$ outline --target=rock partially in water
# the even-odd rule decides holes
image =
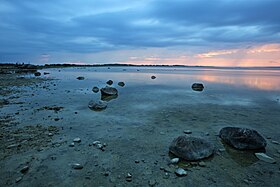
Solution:
[[[101,91],[101,95],[105,95],[109,96],[114,95],[118,95],[118,90],[116,88],[112,87],[109,87],[107,86],[103,88],[99,91]]]
[[[232,146],[237,149],[244,150],[260,149],[265,148],[267,144],[265,139],[256,131],[252,129],[243,128],[233,127],[226,127],[222,129],[221,128],[219,135],[220,138],[226,143]]]
[[[35,72],[34,75],[37,76],[41,76],[41,73],[39,72]]]
[[[119,96],[117,95],[101,95],[101,100],[104,101],[108,102],[112,100],[117,98]]]
[[[93,101],[93,100],[89,102],[88,106],[91,110],[98,111],[103,110],[107,108],[107,102],[101,100],[97,101]]]
[[[112,80],[108,80],[106,83],[109,85],[112,85],[113,83],[113,81]]]
[[[125,83],[123,82],[118,82],[118,84],[120,87],[124,87],[125,85]]]
[[[180,136],[175,139],[172,142],[169,148],[169,151],[175,155],[186,160],[193,161],[200,160],[208,157],[212,155],[214,151],[214,147],[211,142],[208,141],[204,139],[195,137]]]
[[[86,78],[84,77],[80,76],[76,78],[79,80],[84,80]]]
[[[204,87],[202,83],[195,83],[193,84],[192,85],[192,89],[195,91],[203,91]]]
[[[156,79],[156,76],[151,76],[151,79]]]
[[[271,157],[270,157],[264,153],[255,153],[255,156],[259,159],[268,163],[272,163],[272,164],[276,163],[276,160]]]
[[[99,92],[99,88],[95,86],[95,87],[92,88],[92,90],[94,93],[98,93]]]

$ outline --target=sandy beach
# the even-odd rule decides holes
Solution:
[[[280,179],[280,149],[279,140],[280,105],[279,101],[280,81],[278,71],[213,70],[203,69],[121,67],[94,67],[89,68],[54,68],[38,70],[42,75],[34,77],[33,73],[21,74],[17,73],[7,74],[0,74],[1,85],[0,96],[0,159],[0,186],[185,186],[278,186]],[[221,128],[229,126],[251,128],[257,130],[267,141],[265,152],[277,161],[273,164],[257,159],[253,151],[243,151],[237,150],[223,143],[218,135]],[[181,159],[178,164],[170,164],[170,160],[176,157],[169,152],[169,146],[173,139],[181,135],[185,135],[190,136],[201,137],[210,141],[215,147],[215,152],[211,157],[195,162],[186,161]],[[106,109],[101,111],[93,111],[88,108],[89,101],[100,99],[100,90],[97,94],[92,91],[92,87],[104,88],[108,79],[113,81],[112,87],[116,88],[119,93],[117,97],[107,101],[108,105]],[[195,82],[202,82],[205,86],[204,90],[200,92],[192,90],[191,85]],[[179,166],[187,171],[187,176],[180,177],[174,173]],[[120,81],[125,83],[124,87],[117,85]],[[102,144],[102,148],[96,146],[96,141]],[[85,78],[78,81],[79,75]],[[155,75],[155,79],[150,78]]]

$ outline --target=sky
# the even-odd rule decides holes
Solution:
[[[39,0],[0,0],[0,63],[7,62],[22,62],[36,64],[69,63],[86,64],[126,63],[133,64],[173,65],[230,66],[280,66],[280,0]]]

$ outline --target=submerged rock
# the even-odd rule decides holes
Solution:
[[[94,93],[98,93],[99,92],[99,88],[95,86],[95,87],[92,88],[92,90]]]
[[[116,88],[112,87],[109,87],[107,86],[103,88],[99,91],[101,91],[101,95],[108,95],[109,96],[114,95],[118,95],[118,90]]]
[[[202,83],[195,83],[192,85],[192,89],[195,91],[203,91],[204,87]]]
[[[265,139],[256,131],[251,129],[234,127],[226,127],[222,129],[221,128],[219,135],[220,138],[226,143],[232,146],[237,149],[243,150],[250,149],[260,149],[265,148],[267,144]]]
[[[93,100],[89,102],[88,107],[92,110],[96,111],[101,110],[103,110],[107,108],[107,102],[101,100],[97,101],[93,101]]]
[[[113,81],[112,80],[108,80],[106,83],[109,85],[112,85],[113,83]]]
[[[84,77],[80,76],[76,78],[79,80],[84,80],[86,78]]]
[[[118,82],[118,85],[122,87],[126,86],[125,85],[125,83],[123,82]]]
[[[194,137],[180,136],[175,139],[172,142],[169,148],[169,151],[175,155],[186,160],[193,161],[200,160],[204,158],[206,158],[212,155],[214,151],[214,146],[208,141],[201,138]]]

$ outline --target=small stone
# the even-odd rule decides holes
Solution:
[[[100,149],[104,148],[103,147],[103,145],[101,144],[97,144],[97,148]]]
[[[131,173],[127,173],[127,177],[126,175],[127,178],[132,178],[132,174]]]
[[[21,173],[25,173],[29,170],[29,166],[24,166],[20,171]]]
[[[80,76],[76,78],[79,80],[84,80],[86,78],[84,77]]]
[[[75,138],[73,141],[73,142],[80,143],[81,141],[81,139],[79,138]]]
[[[177,168],[175,172],[176,175],[179,176],[186,176],[187,174],[187,173],[184,169],[180,168]]]
[[[99,92],[99,88],[95,86],[95,87],[92,88],[92,90],[94,93],[98,93]]]
[[[184,130],[184,133],[187,134],[191,134],[193,132],[190,130]]]
[[[280,143],[277,141],[272,140],[272,143],[275,144],[279,145]]]
[[[39,72],[35,72],[34,75],[37,76],[41,76],[41,73]]]
[[[201,167],[206,167],[206,163],[202,161],[201,161],[197,164]]]
[[[105,171],[107,172],[104,172],[104,176],[109,176],[110,172],[109,171]]]
[[[106,83],[109,85],[112,85],[113,83],[113,81],[112,80],[108,80]]]
[[[75,163],[73,165],[72,163],[72,168],[75,169],[83,169],[83,166],[81,164]]]
[[[132,180],[132,174],[128,173],[126,177],[126,181],[128,182],[131,182]]]
[[[135,163],[140,163],[140,161],[139,160],[135,160]]]
[[[151,79],[156,79],[156,76],[151,76]]]
[[[173,164],[177,164],[179,162],[179,158],[174,158],[170,160],[170,163]]]
[[[118,86],[124,87],[125,85],[125,83],[123,82],[118,82]]]
[[[249,185],[249,180],[245,179],[244,178],[243,182]]]
[[[255,153],[255,155],[258,159],[266,162],[269,163],[273,164],[276,163],[276,160],[270,157],[264,153]]]
[[[53,136],[53,133],[49,133],[48,136]]]
[[[94,146],[98,144],[102,144],[101,143],[100,141],[94,141],[93,144]]]
[[[163,177],[164,179],[168,179],[170,177],[169,173],[166,172]]]
[[[20,182],[22,179],[22,177],[17,177],[15,180],[16,183]]]
[[[11,149],[19,146],[17,145],[19,144],[12,144],[8,146],[7,145],[7,149]]]
[[[69,147],[74,147],[75,143],[73,141],[70,145],[69,143]]]

